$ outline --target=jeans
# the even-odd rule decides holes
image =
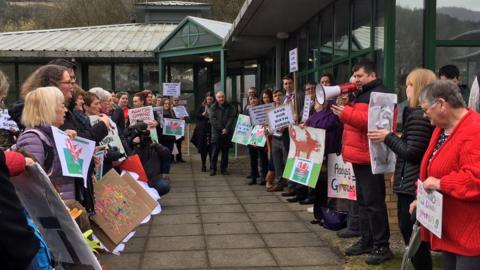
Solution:
[[[221,151],[221,162],[220,166],[221,172],[226,172],[228,165],[228,159],[229,149],[228,145],[224,145],[220,143],[216,142],[217,143],[212,143],[211,148],[211,153],[210,170],[214,172],[218,171],[217,170],[217,166],[218,156]]]
[[[412,234],[412,230],[414,223],[414,219],[413,221],[411,215],[409,212],[409,206],[415,199],[415,195],[401,194],[397,194],[398,199],[397,204],[397,213],[400,230],[404,240],[405,244],[408,245],[410,238]],[[413,265],[416,270],[432,270],[432,261],[429,244],[425,242],[422,242],[419,247],[416,253],[411,260]]]
[[[158,177],[157,179],[148,182],[148,185],[153,188],[156,189],[160,196],[162,196],[166,194],[170,191],[170,184],[165,180]]]
[[[161,159],[160,169],[160,173],[165,174],[169,174],[170,172],[170,171],[172,160],[171,156],[166,157]],[[170,153],[172,153],[174,144],[173,142],[169,143],[162,143],[162,145],[168,148]]]
[[[464,256],[459,255],[444,251],[443,253],[442,251],[443,265],[443,269],[446,270],[478,270],[480,267],[480,256],[474,256],[470,257]]]
[[[359,222],[360,224],[359,217],[359,208],[358,203],[359,202],[350,200],[349,203],[349,208],[347,220],[347,226],[348,230],[355,232],[359,232],[360,231],[360,227]]]
[[[360,228],[361,237],[364,242],[369,245],[373,244],[374,247],[388,247],[390,235],[387,209],[385,201],[385,182],[383,174],[373,175],[371,169],[371,165],[364,165],[352,164],[356,178],[357,190],[357,200],[359,208]]]
[[[272,156],[275,169],[275,175],[277,179],[277,184],[279,184],[283,183],[283,179],[282,177],[286,162],[288,155],[288,149],[286,148],[282,138],[274,137],[272,139]]]

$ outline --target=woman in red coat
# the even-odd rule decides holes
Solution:
[[[442,235],[441,239],[437,237],[426,229],[422,227],[422,237],[424,241],[430,242],[432,250],[443,251],[444,269],[457,269],[466,270],[480,269],[480,146],[478,139],[480,132],[480,115],[467,108],[457,85],[449,81],[438,80],[426,86],[420,97],[421,106],[425,114],[430,120],[432,125],[436,126],[429,145],[422,160],[420,171],[420,179],[427,191],[437,190],[443,194],[443,214]]]

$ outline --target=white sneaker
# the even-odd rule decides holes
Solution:
[[[313,213],[314,211],[314,207],[312,206],[310,207],[308,207],[307,210],[308,213]]]

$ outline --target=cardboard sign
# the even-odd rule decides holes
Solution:
[[[46,174],[37,162],[34,165],[26,167],[26,171],[17,177],[11,178],[11,182],[15,187],[18,196],[21,202],[39,229],[55,259],[60,262],[73,263],[77,260],[82,264],[91,266],[98,270],[102,269],[96,258],[90,250],[78,226],[72,218],[67,210],[65,205]]]
[[[10,130],[15,132],[20,131],[16,122],[12,120],[9,114],[7,109],[0,109],[0,129]]]
[[[423,182],[419,181],[418,184],[417,203],[416,218],[422,225],[439,238],[441,238],[442,234],[442,224],[443,202],[443,194],[437,191],[433,191],[428,193],[425,191]]]
[[[163,83],[163,96],[180,96],[181,92],[181,83]]]
[[[131,126],[138,122],[145,122],[147,123],[155,120],[155,118],[153,114],[153,110],[152,106],[148,106],[144,107],[131,109],[128,110],[130,125]],[[157,132],[155,128],[150,128],[148,129],[150,132],[150,136],[152,140],[153,141],[157,143],[159,142]]]
[[[111,128],[109,128],[107,136],[98,144],[102,145],[111,146],[117,147],[122,154],[126,154],[126,153],[120,138],[118,129],[115,123],[110,118],[109,120]],[[101,120],[98,120],[98,116],[89,116],[90,122],[92,126],[99,122]]]
[[[306,95],[305,97],[303,110],[301,122],[306,122],[310,115],[310,110],[314,101],[310,96]]]
[[[244,145],[248,145],[249,140],[251,135],[252,127],[250,123],[250,118],[247,116],[243,115],[239,115],[237,121],[232,139],[232,142]]]
[[[176,136],[180,136],[180,137],[184,136],[185,132],[185,120],[166,118],[164,118],[163,133],[165,135]]]
[[[145,195],[136,188],[132,188],[132,185],[138,185],[135,181],[127,177],[122,177],[112,169],[104,176],[102,180],[95,183],[96,199],[95,205],[96,215],[92,216],[91,218],[112,242],[117,245],[147,217],[152,211],[151,204],[147,204],[145,200]]]
[[[252,107],[249,108],[249,113],[251,120],[252,125],[264,125],[268,124],[267,113],[270,110],[274,109],[274,103],[267,103],[269,104],[265,104]]]
[[[353,171],[352,164],[343,160],[342,155],[338,155],[334,153],[332,154],[328,154],[328,198],[339,198],[352,200],[356,200],[356,179]]]
[[[289,51],[289,70],[290,72],[294,72],[298,71],[298,49],[296,48]]]
[[[255,125],[251,132],[251,135],[247,144],[255,146],[264,147],[266,142],[265,130],[264,126],[260,125]]]
[[[267,112],[268,121],[269,127],[270,125],[271,130],[275,130],[294,124],[294,119],[291,105],[287,104],[275,108]]]
[[[389,131],[393,131],[394,121],[395,121],[394,116],[395,105],[397,102],[397,95],[377,92],[372,92],[370,98],[368,113],[368,130],[385,129]],[[383,143],[375,143],[369,140],[369,145],[371,164],[373,174],[380,174],[394,172],[395,168],[396,158],[395,153]]]
[[[78,177],[83,178],[85,187],[86,187],[86,182],[88,171],[93,155],[95,148],[95,143],[96,142],[79,137],[74,138],[73,140],[68,137],[66,133],[57,128],[52,126],[52,131],[55,143],[55,145],[60,161],[63,175],[65,176]]]
[[[289,130],[290,138],[290,146],[286,164],[283,174],[283,177],[293,181],[310,187],[315,188],[322,165],[325,146],[325,130],[309,127],[302,128],[296,125],[292,125]]]
[[[172,109],[174,112],[176,117],[181,119],[189,117],[188,111],[187,110],[185,106],[176,106],[172,107]]]

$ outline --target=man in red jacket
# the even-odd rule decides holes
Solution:
[[[332,109],[334,112],[344,124],[343,143],[343,147],[342,152],[344,160],[352,163],[356,179],[357,189],[357,201],[359,206],[360,228],[361,237],[359,241],[348,248],[345,252],[347,256],[353,256],[370,253],[366,260],[366,264],[379,264],[393,257],[389,247],[389,239],[390,235],[387,211],[385,200],[385,183],[383,174],[373,175],[371,169],[369,147],[367,135],[368,127],[368,106],[371,92],[389,92],[385,87],[380,79],[376,78],[376,72],[374,64],[371,61],[365,60],[360,62],[353,67],[354,77],[355,82],[359,91],[353,101],[344,106],[340,105],[333,105]]]

